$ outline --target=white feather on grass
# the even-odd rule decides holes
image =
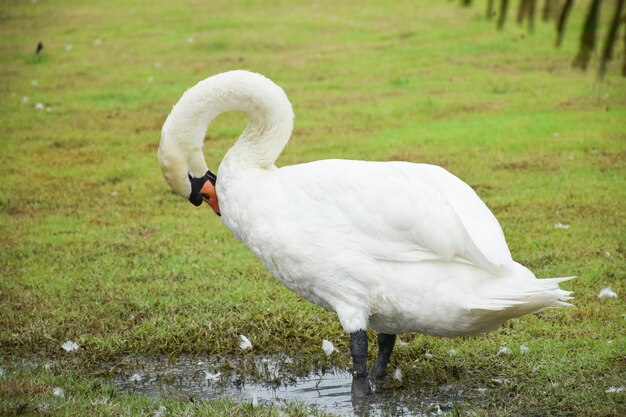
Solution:
[[[393,374],[393,378],[399,381],[403,380],[402,379],[402,372],[400,368],[398,367],[394,370]]]
[[[77,343],[69,340],[64,343],[61,346],[65,351],[70,352],[77,350],[80,348],[80,345]]]
[[[498,356],[503,355],[510,355],[511,353],[511,349],[506,346],[501,346],[498,351],[496,355]]]
[[[251,349],[252,348],[252,344],[248,338],[244,335],[239,335],[241,341],[239,345],[240,349],[243,350]]]
[[[519,349],[521,354],[525,354],[529,352],[529,348],[525,345],[524,344],[520,345]]]
[[[598,293],[598,297],[599,299],[607,297],[610,298],[617,298],[617,294],[610,288],[606,287],[608,288],[604,288]]]
[[[333,343],[331,341],[324,339],[322,343],[322,349],[328,358],[335,350],[336,350]]]
[[[57,397],[64,398],[66,393],[64,389],[60,387],[54,387],[52,391],[52,394]]]
[[[607,393],[617,393],[624,392],[626,388],[623,386],[610,386],[612,387],[608,387],[605,391]]]

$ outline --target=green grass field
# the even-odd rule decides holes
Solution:
[[[539,24],[531,36],[510,19],[503,33],[484,18],[484,1],[465,9],[452,2],[169,1],[97,2],[27,0],[0,2],[0,366],[0,414],[107,415],[149,415],[164,403],[170,414],[219,415],[276,415],[277,410],[223,402],[194,402],[123,395],[93,374],[98,364],[131,353],[176,355],[182,353],[239,354],[238,333],[253,340],[253,354],[284,353],[320,360],[322,338],[333,340],[340,350],[334,362],[349,365],[348,340],[334,315],[304,301],[278,284],[206,207],[197,208],[173,194],[162,177],[156,157],[161,125],[184,90],[203,78],[225,70],[243,68],[265,74],[285,89],[297,113],[293,138],[278,161],[279,166],[327,158],[412,161],[439,164],[472,185],[501,222],[514,258],[542,277],[579,276],[562,287],[575,291],[575,308],[551,310],[513,320],[497,332],[477,338],[447,339],[405,334],[392,362],[406,374],[401,389],[420,391],[449,382],[473,388],[503,376],[512,382],[494,387],[488,401],[458,403],[458,415],[625,415],[626,393],[604,392],[626,383],[626,279],[626,81],[618,75],[623,43],[604,81],[598,82],[594,71],[584,73],[570,69],[587,2],[576,2],[562,49],[554,49],[553,25]],[[221,115],[207,132],[206,159],[213,172],[247,121],[241,113]],[[62,370],[20,369],[11,365],[16,358],[49,358],[68,363]],[[60,348],[67,339],[78,342],[82,349],[70,355]],[[596,298],[602,287],[612,287],[618,299]],[[56,385],[68,391],[65,400],[51,396]],[[495,356],[503,344],[514,350],[514,355]],[[294,405],[289,415],[308,415],[308,410]],[[33,54],[39,40],[46,46],[42,55]],[[515,352],[522,343],[531,349],[525,356]],[[433,361],[418,360],[427,352],[434,354]],[[610,16],[603,14],[602,35]],[[105,394],[115,400],[96,403]]]

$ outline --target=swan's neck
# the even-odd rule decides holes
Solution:
[[[200,82],[185,93],[173,109],[164,126],[161,147],[179,154],[187,161],[190,173],[195,176],[203,176],[207,169],[202,152],[203,142],[207,127],[213,119],[222,113],[234,110],[244,111],[250,117],[248,125],[224,160],[229,165],[236,165],[241,168],[252,167],[265,169],[272,166],[288,141],[293,127],[293,112],[290,102],[282,89],[262,75],[245,71],[230,71],[213,76]],[[176,143],[162,143],[169,140]]]

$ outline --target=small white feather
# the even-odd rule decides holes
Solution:
[[[520,345],[519,349],[521,354],[525,354],[529,352],[529,348],[525,345],[524,344]]]
[[[610,386],[612,387],[608,387],[605,391],[607,393],[617,393],[624,392],[626,388],[623,386],[618,386],[620,387],[614,386]]]
[[[336,350],[333,343],[331,341],[324,339],[322,343],[322,348],[327,357],[328,357]]]
[[[64,398],[65,396],[65,391],[63,388],[59,387],[54,387],[52,391],[52,394],[57,397]]]
[[[221,375],[221,372],[212,373],[207,371],[203,371],[205,372],[205,380],[216,381],[218,381]]]
[[[241,340],[240,344],[239,345],[240,349],[245,350],[250,349],[252,348],[252,344],[249,339],[245,336],[243,335],[239,335]]]
[[[569,229],[570,227],[570,225],[568,224],[556,223],[555,225],[554,223],[554,228],[561,229]]]
[[[64,343],[61,346],[65,351],[70,352],[77,350],[80,348],[80,345],[77,343],[69,340]]]
[[[399,381],[403,380],[402,379],[402,372],[400,368],[398,367],[394,370],[393,374],[393,378]]]
[[[511,349],[506,346],[501,346],[498,351],[497,354],[497,356],[503,355],[507,355],[511,354]]]
[[[449,349],[451,350],[447,350],[449,351],[447,352],[449,356],[453,356],[457,354],[457,350],[455,349]]]
[[[598,297],[599,299],[607,297],[612,298],[617,298],[617,294],[610,288],[606,287],[608,288],[604,288],[599,292]]]
[[[143,380],[143,376],[139,374],[136,373],[132,375],[131,376],[129,379],[130,382],[139,382]]]

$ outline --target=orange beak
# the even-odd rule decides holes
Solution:
[[[200,194],[205,202],[211,207],[218,216],[221,216],[221,214],[219,206],[218,199],[215,188],[210,181],[206,181],[201,189]]]

